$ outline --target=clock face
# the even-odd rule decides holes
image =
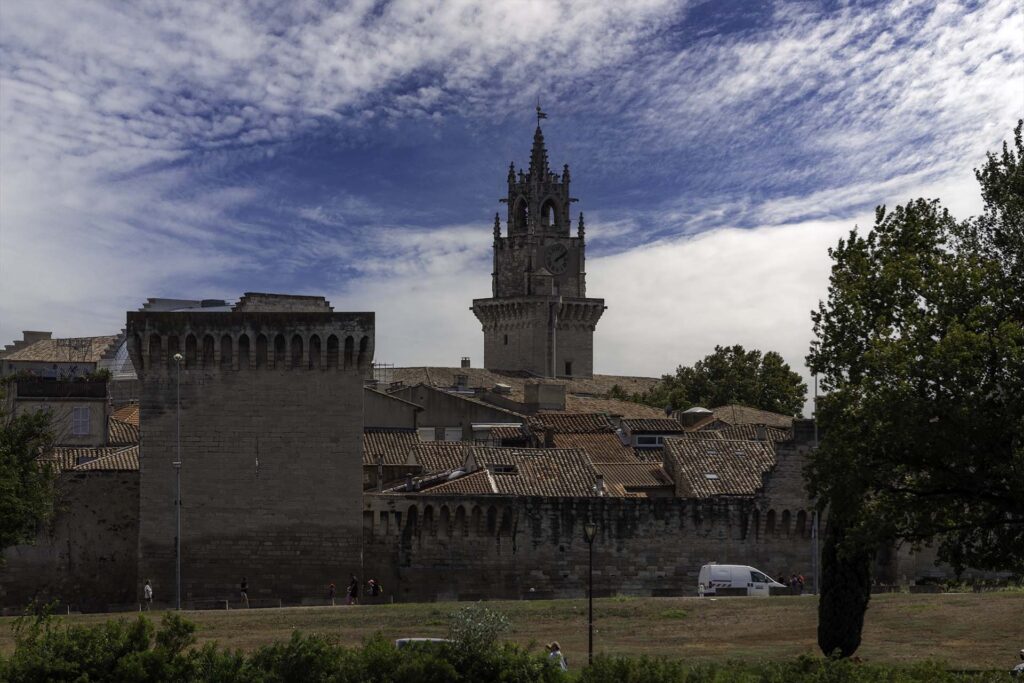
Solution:
[[[568,249],[563,243],[552,243],[545,250],[545,266],[552,274],[559,274],[564,273],[568,265]]]

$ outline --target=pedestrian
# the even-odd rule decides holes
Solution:
[[[804,588],[805,580],[802,575],[797,575],[797,586],[798,590],[797,594],[802,595]]]
[[[1019,653],[1020,658],[1021,662],[1016,665],[1011,671],[1011,676],[1016,677],[1024,678],[1024,649],[1021,649]]]
[[[368,583],[369,595],[374,599],[373,602],[377,602],[377,599],[381,596],[383,591],[382,586],[377,580],[371,578]]]
[[[329,584],[328,591],[328,596],[331,606],[335,606],[336,591],[336,587],[333,582]]]
[[[563,655],[560,649],[560,647],[557,641],[553,641],[546,646],[549,652],[548,658],[555,661],[556,665],[563,671],[568,671],[567,659]]]
[[[350,580],[347,591],[347,604],[352,605],[357,604],[358,600],[359,582],[353,573],[350,577]]]
[[[153,598],[153,591],[150,580],[147,579],[145,583],[144,590],[144,596],[145,608],[147,612],[151,609]]]
[[[797,576],[794,572],[790,577],[789,586],[793,595],[797,594]]]
[[[249,608],[248,587],[247,578],[243,577],[240,584],[240,593],[241,601],[245,608]]]

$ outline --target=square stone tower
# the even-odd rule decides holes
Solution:
[[[550,171],[540,120],[544,116],[538,106],[538,125],[535,132],[529,170],[516,172],[514,164],[508,170],[508,197],[501,200],[508,204],[507,235],[502,235],[500,216],[495,214],[493,251],[492,298],[474,300],[472,310],[482,325],[485,337],[484,364],[487,369],[522,371],[544,377],[591,377],[593,373],[593,332],[605,308],[604,299],[586,298],[585,247],[584,219],[580,213],[576,237],[570,235],[570,204],[578,200],[570,196],[570,173],[567,164],[560,175]]]
[[[362,384],[374,352],[374,313],[335,313],[323,298],[248,293],[233,307],[127,313],[129,352],[140,381],[140,477],[139,580],[151,579],[160,601],[175,600],[175,486],[178,434],[178,397],[180,392],[182,602],[211,598],[238,598],[240,580],[247,578],[250,597],[293,601],[322,595],[328,582],[343,582],[361,567]]]

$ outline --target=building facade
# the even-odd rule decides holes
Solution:
[[[576,200],[570,193],[570,172],[567,164],[560,174],[551,172],[543,134],[538,122],[534,137],[530,163],[526,173],[510,165],[508,176],[506,235],[502,235],[500,215],[495,215],[493,253],[492,293],[490,298],[473,300],[472,309],[484,330],[484,366],[491,370],[522,371],[541,377],[589,377],[593,375],[593,336],[596,325],[606,307],[603,299],[588,298],[586,294],[584,215],[579,214],[576,235],[571,234],[571,206]]]

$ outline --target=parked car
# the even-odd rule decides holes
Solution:
[[[755,596],[768,597],[770,593],[770,588],[786,588],[783,584],[779,583],[763,572],[753,567],[745,565],[732,565],[712,563],[701,567],[698,579],[698,595],[703,596],[712,596],[717,594],[719,589],[725,588],[734,589],[746,589],[746,596]]]

